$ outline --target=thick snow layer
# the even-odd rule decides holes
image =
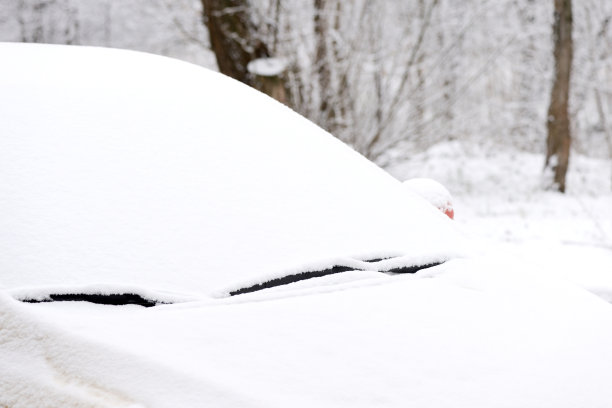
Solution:
[[[612,399],[612,293],[609,209],[612,195],[594,187],[590,176],[566,197],[537,191],[522,172],[533,159],[466,158],[450,143],[391,170],[402,178],[425,176],[440,180],[453,191],[458,210],[456,223],[404,190],[401,184],[303,119],[226,78],[189,65],[145,55],[83,48],[1,45],[0,110],[9,119],[0,122],[0,386],[0,407],[151,407],[339,407],[608,408]],[[203,296],[267,277],[342,264],[364,270],[337,274],[234,297]],[[49,294],[73,291],[97,294],[128,292],[179,303],[153,307],[96,305],[84,302],[20,303],[15,298],[45,299]],[[456,237],[486,237],[470,255],[411,275],[384,274],[376,271],[449,258],[459,251]],[[580,157],[573,165],[599,175],[603,166]],[[505,194],[486,194],[487,189],[508,184],[509,177],[517,186]],[[274,115],[262,119],[266,104]],[[495,165],[517,170],[505,173]]]
[[[260,58],[249,62],[247,66],[248,71],[254,75],[270,77],[275,76],[282,74],[286,68],[287,63],[284,59],[276,58]]]
[[[0,145],[0,269],[7,272],[0,277],[0,286],[36,291],[39,286],[117,284],[195,295],[218,293],[219,288],[247,286],[279,276],[374,258],[402,256],[409,265],[445,260],[460,253],[456,228],[432,208],[402,190],[401,183],[327,133],[280,104],[227,77],[187,63],[141,53],[86,47],[4,44],[0,46],[0,111],[2,115]]]
[[[65,401],[63,407],[78,406],[75,391],[101,390],[97,396],[110,407],[113,401],[145,407],[207,406],[226,407],[399,406],[440,407],[608,407],[612,395],[610,367],[612,360],[612,307],[594,295],[558,279],[543,279],[520,262],[505,262],[493,257],[476,260],[456,260],[413,276],[407,275],[356,282],[336,288],[305,288],[298,292],[258,293],[227,299],[150,308],[100,306],[78,303],[17,304],[13,300],[2,298],[2,327],[13,321],[11,329],[20,333],[19,341],[2,345],[2,353],[31,353],[19,362],[21,371],[35,370],[34,380],[48,387],[32,389],[14,407],[21,407],[43,395],[50,401]],[[15,394],[0,391],[0,401]],[[1,378],[17,382],[11,372]],[[59,373],[65,382],[54,380]]]
[[[426,178],[414,178],[403,181],[404,188],[417,194],[425,199],[439,209],[443,210],[443,211],[452,209],[452,197],[447,188],[440,183],[432,179]]]

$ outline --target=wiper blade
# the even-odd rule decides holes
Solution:
[[[343,265],[336,265],[332,267],[315,271],[307,271],[299,273],[287,275],[279,278],[275,278],[265,282],[256,284],[238,289],[229,292],[230,296],[238,295],[255,292],[261,290],[285,285],[304,280],[351,271],[365,271],[366,269],[357,268]],[[378,270],[378,272],[385,273],[390,273],[403,274],[407,273],[412,274],[424,269],[436,266],[444,262],[437,262],[419,265],[405,266],[394,268],[387,270]],[[374,263],[384,259],[369,260],[363,262]]]
[[[104,305],[137,305],[147,307],[151,307],[164,303],[145,298],[137,294],[131,293],[101,294],[72,293],[70,294],[51,294],[47,297],[43,299],[21,299],[22,302],[33,303],[37,303],[61,301],[82,301]]]
[[[313,278],[321,277],[348,271],[358,270],[352,267],[336,265],[330,268],[316,271],[309,271],[288,275],[268,281],[239,289],[229,292],[230,296],[253,292],[273,287],[285,285],[296,282]]]

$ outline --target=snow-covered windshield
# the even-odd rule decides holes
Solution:
[[[62,285],[121,284],[174,292],[199,294],[222,293],[305,271],[316,271],[340,265],[361,269],[362,260],[394,257],[401,268],[442,262],[461,252],[453,224],[426,202],[404,190],[398,181],[327,133],[284,106],[224,76],[193,65],[151,55],[98,48],[3,44],[0,71],[0,110],[4,115],[0,127],[0,208],[4,224],[0,230],[0,267],[6,272],[0,284],[10,288],[48,286],[61,289]]]

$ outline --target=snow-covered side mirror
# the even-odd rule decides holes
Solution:
[[[440,210],[451,219],[454,219],[454,213],[452,197],[449,191],[440,183],[432,179],[426,178],[415,178],[404,181],[403,186],[408,190],[422,197]]]

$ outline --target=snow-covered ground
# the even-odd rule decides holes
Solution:
[[[391,174],[401,180],[417,177],[429,177],[439,181],[449,189],[454,196],[455,220],[462,230],[476,238],[484,240],[486,250],[510,253],[529,264],[542,266],[543,270],[561,275],[582,284],[612,300],[612,161],[575,154],[571,156],[568,177],[568,190],[566,194],[544,191],[541,182],[543,155],[508,150],[495,152],[458,142],[440,144],[388,168]]]

